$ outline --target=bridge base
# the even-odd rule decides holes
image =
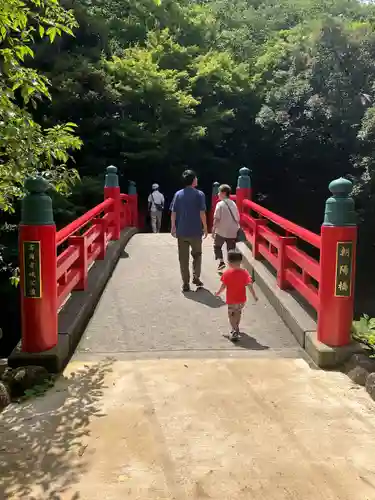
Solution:
[[[336,347],[330,347],[318,340],[316,332],[308,332],[305,337],[305,350],[317,366],[321,368],[333,368],[343,364],[355,353],[359,353],[363,351],[362,347],[358,343],[354,342],[344,346]]]
[[[126,245],[132,236],[138,231],[134,228],[127,228],[122,231],[120,240],[110,242],[108,246],[105,259],[101,261],[96,261],[88,276],[88,285],[86,290],[73,292],[71,297],[59,313],[59,327],[58,344],[50,350],[39,353],[29,353],[22,351],[21,342],[15,348],[8,359],[8,365],[13,368],[30,365],[44,366],[50,373],[58,373],[63,370],[73,354],[100,298],[123,252]]]
[[[68,336],[59,333],[58,338],[58,344],[50,350],[39,353],[29,353],[22,351],[21,344],[20,342],[13,351],[8,359],[8,365],[12,368],[16,368],[22,366],[41,366],[47,369],[51,373],[58,373],[63,370],[69,360],[71,355],[70,344],[70,340]]]

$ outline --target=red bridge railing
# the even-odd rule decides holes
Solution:
[[[58,313],[73,292],[87,289],[89,268],[97,261],[105,258],[107,247],[112,240],[118,240],[124,227],[137,226],[138,220],[137,196],[134,182],[130,182],[128,194],[120,194],[116,167],[107,167],[104,195],[105,200],[57,232],[54,224],[51,198],[45,193],[49,186],[42,178],[28,180],[26,187],[30,194],[24,198],[23,207],[22,222],[20,226],[20,248],[22,331],[22,349],[27,352],[40,352],[50,349],[56,345],[58,337]]]
[[[117,234],[115,206],[115,199],[109,198],[104,201],[56,233],[57,259],[57,295],[58,307],[60,309],[73,290],[85,290],[87,286],[88,271],[95,261],[104,259],[107,246],[111,240],[118,239]],[[129,205],[129,196],[121,193],[120,218],[120,230],[133,223],[130,216],[131,212]],[[60,252],[61,245],[67,242],[68,246]]]
[[[314,233],[276,214],[253,201],[248,168],[241,168],[236,195],[231,195],[231,199],[236,201],[240,214],[240,223],[255,260],[268,262],[275,271],[277,287],[284,290],[293,289],[310,304],[317,313],[318,321],[317,327],[318,339],[325,344],[332,346],[347,345],[350,341],[350,333],[353,314],[354,296],[355,261],[357,230],[355,220],[354,203],[350,196],[352,185],[350,181],[341,178],[332,182],[329,187],[333,196],[327,200],[325,218],[320,234]],[[214,183],[213,190],[211,220],[218,200],[218,183]]]
[[[320,250],[321,237],[275,214],[261,206],[245,198],[241,214],[241,224],[253,249],[253,255],[256,260],[262,257],[270,263],[277,273],[277,284],[281,289],[294,288],[317,310],[319,305],[318,287],[320,278],[320,266],[319,261],[311,257],[306,253],[298,248],[299,241],[303,241]],[[278,231],[267,226],[270,221],[277,226]]]

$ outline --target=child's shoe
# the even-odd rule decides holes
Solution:
[[[229,340],[234,341],[232,342],[238,341],[240,336],[239,337],[239,332],[235,330],[233,330],[229,335]]]

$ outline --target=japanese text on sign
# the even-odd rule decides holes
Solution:
[[[352,269],[353,247],[353,242],[338,242],[336,252],[336,275],[335,292],[335,296],[340,297],[351,297],[352,281]]]
[[[40,273],[41,264],[40,249],[40,241],[25,241],[23,244],[24,270],[24,296],[28,298],[41,298],[42,294],[41,278]]]

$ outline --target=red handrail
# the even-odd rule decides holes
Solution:
[[[243,205],[247,208],[255,211],[267,219],[273,222],[280,227],[317,248],[320,249],[320,235],[312,232],[282,217],[259,205],[252,201],[248,200],[244,200]]]
[[[285,289],[291,286],[317,310],[319,305],[319,298],[320,266],[319,261],[311,257],[298,247],[298,239],[308,243],[320,250],[321,244],[321,236],[314,233],[278,215],[248,199],[244,199],[242,205],[241,224],[252,247],[254,259],[265,258],[276,271],[277,284],[280,288]],[[286,231],[288,235],[282,235],[266,225],[269,221]],[[258,217],[252,216],[249,211],[257,212]]]
[[[59,246],[60,245],[76,232],[82,228],[95,217],[106,209],[110,208],[113,203],[113,199],[109,198],[103,202],[93,208],[74,221],[63,228],[57,232],[56,237],[56,245]]]
[[[116,203],[116,197],[109,197],[105,200],[59,231],[56,236],[56,247],[69,240],[67,248],[57,256],[57,285],[58,307],[62,306],[73,290],[86,290],[88,271],[92,263],[99,259],[103,259],[108,245],[111,240],[116,239],[116,221],[118,221],[121,230],[129,224],[134,217],[131,213],[129,204],[131,200],[128,195],[117,193],[120,204]],[[132,200],[133,210],[138,209]],[[118,215],[114,212],[119,209]]]

